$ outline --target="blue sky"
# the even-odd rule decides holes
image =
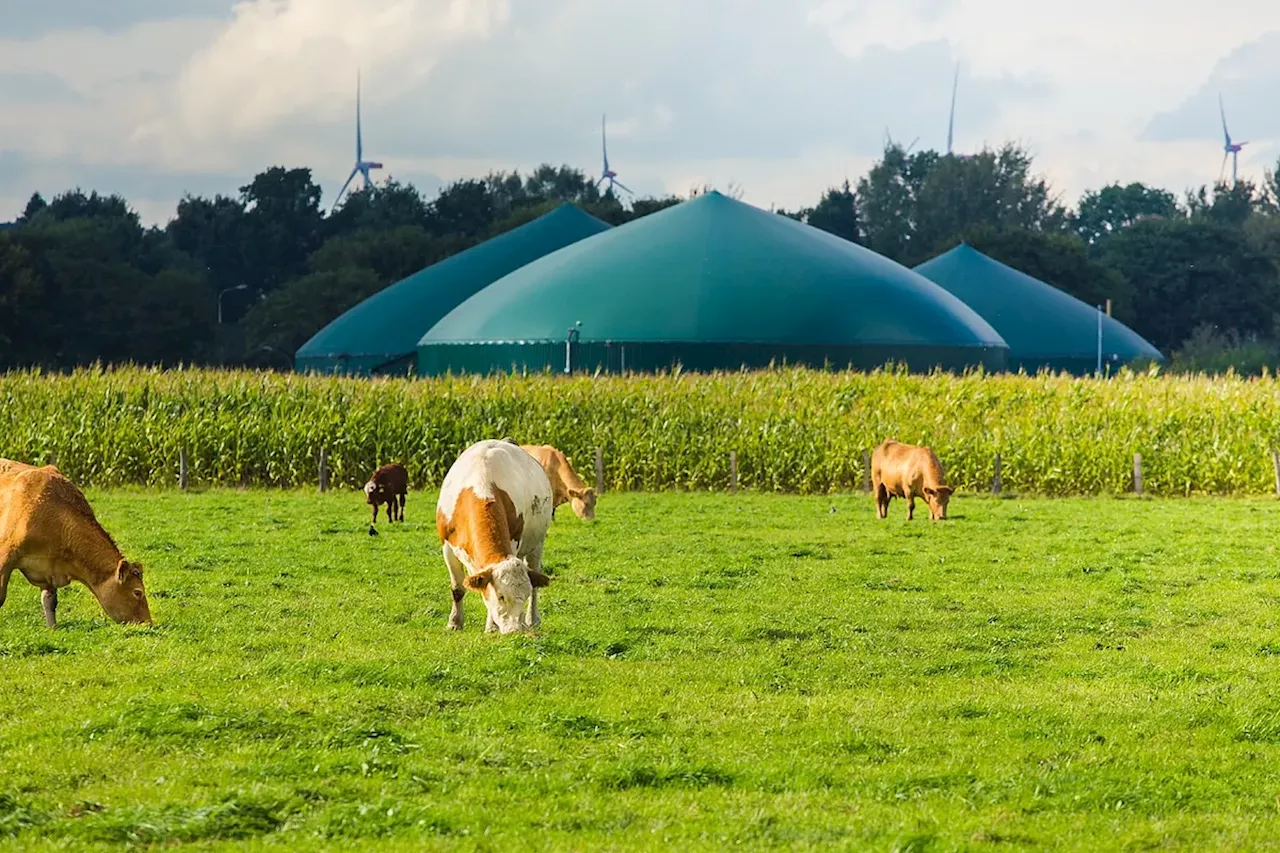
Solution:
[[[1258,178],[1280,158],[1280,8],[1274,0],[1221,0],[1213,5],[1176,0],[1079,0],[1071,5],[1018,0],[476,0],[0,0],[0,221],[14,216],[33,190],[51,194],[75,186],[123,193],[149,222],[164,222],[183,193],[232,193],[262,167],[310,165],[329,196],[344,179],[353,159],[354,78],[363,68],[366,154],[387,164],[383,172],[431,191],[447,180],[552,161],[599,172],[599,114],[609,111],[611,161],[623,181],[641,193],[683,192],[701,184],[737,185],[752,204],[793,207],[814,201],[824,187],[864,173],[890,132],[895,139],[942,148],[954,63],[961,63],[955,146],[962,151],[1013,139],[1026,145],[1065,202],[1111,181],[1141,180],[1177,191],[1216,179],[1222,158],[1217,96],[1224,96],[1233,136],[1250,142],[1241,158],[1241,175]]]

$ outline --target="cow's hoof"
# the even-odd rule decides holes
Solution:
[[[451,622],[447,624],[447,630],[454,631],[459,631],[463,630],[463,625]]]

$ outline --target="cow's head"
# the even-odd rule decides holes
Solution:
[[[489,615],[501,633],[505,634],[528,629],[525,613],[525,608],[534,587],[546,587],[550,582],[550,578],[542,573],[531,570],[525,560],[518,558],[510,558],[466,578],[464,586],[478,593],[482,597]]]
[[[584,489],[569,489],[568,493],[574,513],[581,519],[591,520],[595,519],[595,509],[597,501],[597,496],[594,488],[588,487]]]
[[[118,564],[115,573],[93,590],[108,616],[118,622],[125,623],[151,623],[152,621],[143,581],[141,565],[121,559]]]
[[[935,520],[945,519],[947,506],[950,498],[954,492],[954,488],[949,486],[940,486],[936,488],[930,487],[924,487],[924,496],[930,511],[930,519]]]
[[[364,489],[366,496],[367,503],[371,505],[387,502],[384,485],[371,480],[365,484]]]

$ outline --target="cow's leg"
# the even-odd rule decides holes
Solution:
[[[890,501],[890,497],[887,489],[883,483],[879,478],[875,478],[873,485],[873,492],[878,518],[882,519],[887,518],[888,509]]]
[[[55,587],[49,586],[43,588],[41,597],[44,615],[49,628],[56,628],[57,591]]]
[[[13,552],[8,549],[0,549],[0,607],[2,607],[7,597],[7,589],[10,577],[16,566],[16,560]]]
[[[378,513],[378,505],[376,502],[372,504],[372,523],[376,525]]]
[[[539,588],[535,586],[532,590],[529,600],[526,606],[526,625],[531,629],[536,629],[540,627],[541,621],[538,603]],[[542,550],[540,546],[535,552],[530,553],[527,559],[530,570],[540,572],[542,571]]]
[[[448,543],[444,543],[442,547],[443,556],[450,575],[452,602],[452,606],[447,626],[451,630],[463,630],[464,620],[462,603],[465,593],[465,568]]]
[[[404,522],[404,509],[407,497],[403,492],[399,497],[398,518],[400,522]]]
[[[908,491],[906,496],[908,503],[908,521],[913,520],[913,516],[915,504],[915,496],[914,492]]]

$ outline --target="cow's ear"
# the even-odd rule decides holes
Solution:
[[[568,496],[572,499],[576,499],[580,500],[585,498],[586,494],[585,490],[573,488],[569,488],[567,491]]]
[[[936,493],[940,496],[949,496],[955,493],[955,488],[950,486],[940,486]]]
[[[929,497],[935,497],[938,495],[938,491],[931,487],[926,486],[923,490],[925,495]]]
[[[465,587],[476,592],[482,592],[484,588],[492,582],[492,570],[485,570],[476,574],[472,574],[467,576],[464,582]]]
[[[549,576],[535,570],[530,569],[528,573],[530,581],[533,587],[546,587],[552,582]]]
[[[121,559],[117,566],[117,579],[119,583],[125,583],[128,579],[130,571],[130,567],[125,559]]]

